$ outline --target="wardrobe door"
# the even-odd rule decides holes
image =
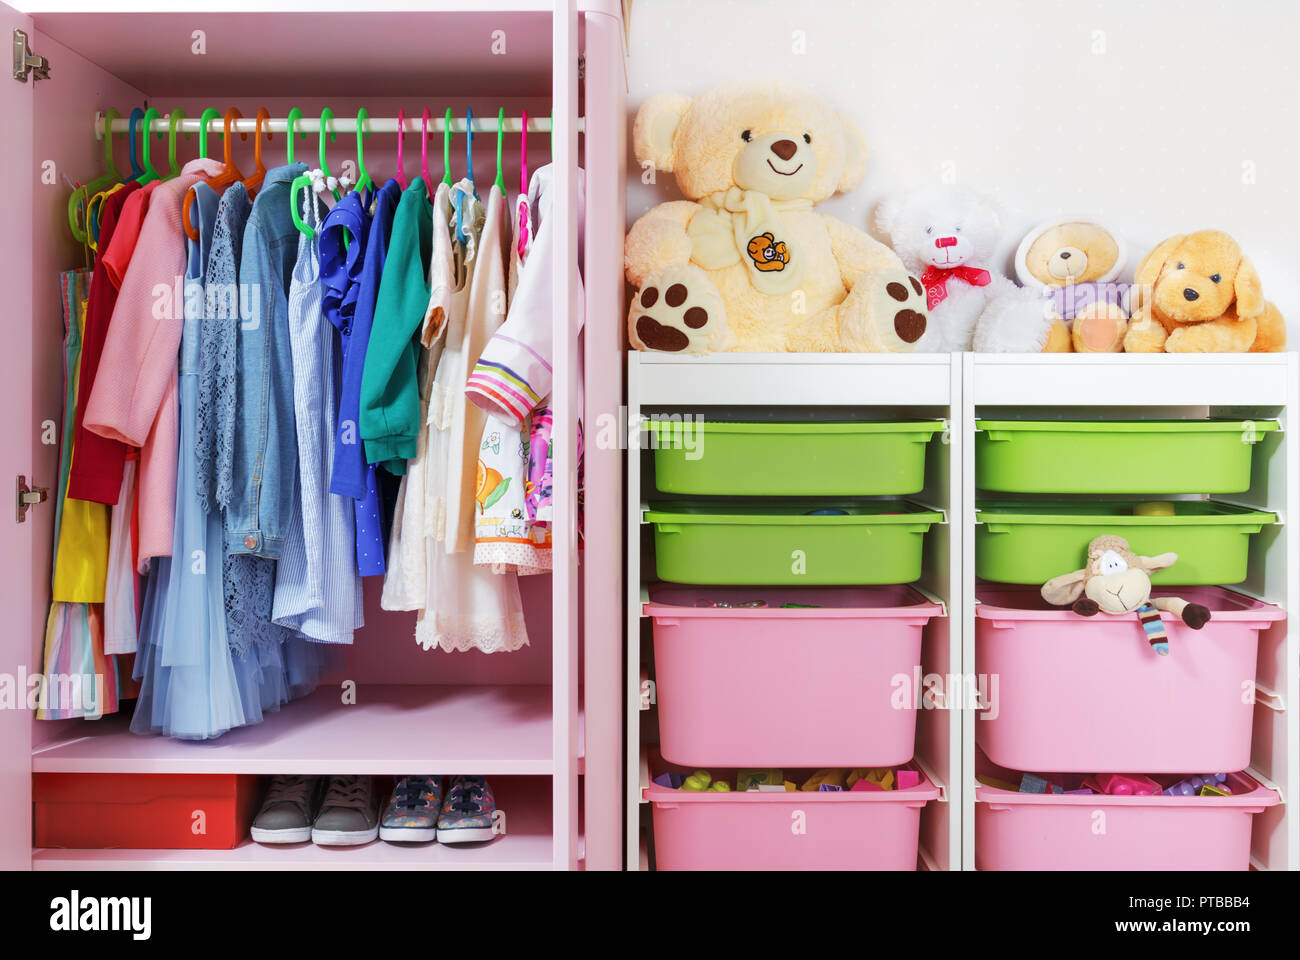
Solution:
[[[33,274],[33,191],[40,189],[32,145],[33,121],[33,81],[17,82],[9,69],[0,81],[0,117],[4,117],[7,144],[0,151],[0,248],[0,339],[0,482],[8,491],[6,504],[0,507],[0,666],[0,869],[27,869],[30,865],[31,833],[31,715],[27,708],[27,674],[40,671],[39,664],[32,663],[33,637],[32,609],[33,545],[31,511],[53,510],[49,500],[29,509],[27,522],[19,522],[17,482],[22,475],[29,486],[51,487],[52,477],[32,477],[34,437],[32,328]],[[31,19],[0,3],[0,29],[11,44],[15,29],[33,35]],[[58,371],[46,371],[44,375],[57,376]]]

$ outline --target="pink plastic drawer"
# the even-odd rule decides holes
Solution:
[[[920,813],[926,803],[939,797],[939,791],[924,775],[918,786],[904,790],[877,792],[770,792],[721,793],[675,790],[652,783],[644,792],[653,809],[655,864],[657,870],[916,870]]]
[[[982,584],[977,588],[976,665],[989,706],[976,721],[976,742],[996,765],[1022,770],[1165,773],[1240,770],[1249,766],[1259,632],[1286,615],[1282,609],[1218,587],[1157,588],[1156,595],[1175,594],[1210,607],[1213,619],[1197,632],[1169,614],[1162,615],[1171,648],[1168,656],[1158,656],[1151,649],[1135,616],[1084,616],[1045,604],[1036,588]]]
[[[668,761],[692,766],[771,767],[895,766],[913,757],[923,627],[943,609],[908,586],[852,588],[712,588],[668,586],[652,590],[646,613],[652,617],[661,751]],[[739,603],[765,602],[762,608],[702,606],[696,604]]]
[[[976,789],[975,822],[975,858],[977,870],[1247,870],[1249,865],[1253,816],[1280,802],[1278,795],[1244,774],[1231,774],[1227,781],[1234,795],[1226,797],[1116,796],[1083,796],[1017,793],[980,784]],[[1166,785],[1179,778],[1175,775],[1158,778]]]

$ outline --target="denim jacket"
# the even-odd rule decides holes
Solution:
[[[288,293],[300,235],[293,224],[288,201],[292,179],[306,171],[306,164],[298,163],[269,170],[254,202],[244,232],[239,275],[241,312],[237,344],[237,418],[233,466],[233,494],[224,515],[227,552],[279,559],[293,510],[297,480],[297,447],[288,312]]]

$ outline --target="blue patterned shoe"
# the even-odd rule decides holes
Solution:
[[[492,840],[493,835],[493,816],[496,808],[493,793],[485,778],[478,776],[455,776],[437,822],[438,840],[445,844]]]
[[[391,842],[425,842],[437,839],[438,816],[442,798],[442,778],[433,776],[408,776],[399,779],[382,815],[379,833],[381,839]]]

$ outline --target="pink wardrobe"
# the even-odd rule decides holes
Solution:
[[[129,2],[45,4],[0,5],[3,33],[48,66],[47,78],[20,61],[0,85],[7,144],[0,154],[4,349],[0,351],[0,470],[14,497],[0,525],[4,627],[0,632],[0,868],[622,869],[622,454],[615,444],[599,444],[600,428],[622,405],[622,255],[626,121],[625,31],[619,0],[430,0],[425,4],[339,2],[171,4],[172,13],[133,13]],[[68,231],[66,174],[80,183],[103,173],[102,112],[112,107],[124,116],[136,105],[198,118],[206,107],[240,108],[250,140],[234,142],[238,160],[251,158],[253,118],[262,105],[277,119],[296,106],[310,122],[326,107],[348,120],[363,106],[372,119],[406,117],[403,162],[408,178],[420,172],[420,114],[489,117],[552,119],[553,133],[531,132],[526,146],[529,171],[551,160],[557,165],[557,258],[554,291],[556,358],[555,572],[521,581],[531,645],[515,653],[426,653],[413,640],[414,614],[381,611],[378,578],[366,582],[366,620],[338,671],[312,697],[289,704],[260,724],[199,744],[128,732],[129,711],[99,720],[37,720],[25,706],[26,677],[39,672],[48,600],[54,503],[21,491],[57,490],[62,397],[60,271],[84,265],[82,249]],[[232,850],[54,850],[33,847],[32,786],[34,774],[406,774],[420,772],[476,772],[490,778],[507,821],[507,834],[481,850],[375,844],[345,849],[260,847],[247,841]],[[365,143],[367,167],[379,181],[397,172],[396,127],[380,125]],[[473,141],[474,169],[483,188],[496,174],[496,133],[478,132]],[[501,170],[512,204],[520,178],[520,134],[505,134]],[[584,542],[579,546],[575,442],[580,418],[585,428]],[[334,170],[355,154],[355,136],[347,125],[327,147]],[[429,132],[428,158],[434,180],[442,176],[442,132]],[[579,167],[586,171],[585,224],[576,223],[574,197]],[[315,165],[318,127],[308,124],[297,155]],[[464,126],[451,142],[453,175],[465,175]],[[263,145],[271,167],[285,162],[283,133]],[[582,288],[574,273],[579,228],[586,233]],[[577,334],[578,296],[585,297],[585,333]],[[209,151],[220,156],[219,122],[213,124]],[[181,142],[182,162],[198,154],[193,139]],[[127,170],[125,138],[118,135],[118,167]]]

